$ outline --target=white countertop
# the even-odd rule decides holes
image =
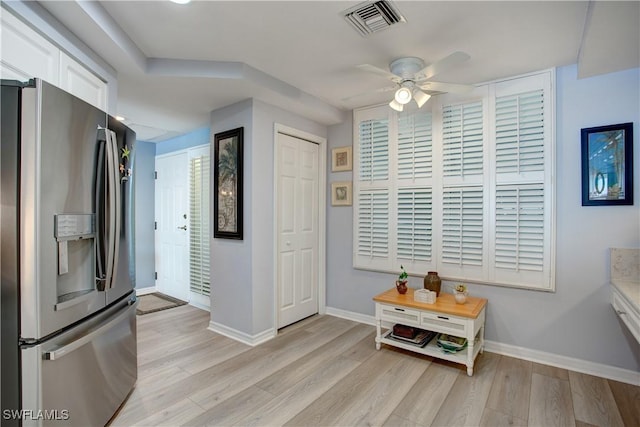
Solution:
[[[640,311],[640,281],[634,281],[616,280],[612,281],[612,285],[616,287],[619,291],[634,307],[638,311]]]

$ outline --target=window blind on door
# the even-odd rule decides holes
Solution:
[[[207,296],[210,294],[210,256],[209,233],[209,220],[210,216],[209,201],[210,163],[209,155],[192,158],[190,162],[190,235],[190,290],[195,293]]]

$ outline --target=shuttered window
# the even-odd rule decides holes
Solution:
[[[477,266],[483,266],[484,241],[483,224],[484,211],[483,200],[483,187],[457,188],[443,188],[442,248],[442,263],[464,266],[470,265]]]
[[[354,193],[354,267],[396,273],[403,264],[410,274],[422,276],[429,270],[436,270],[444,279],[546,290],[554,290],[553,201],[554,186],[552,170],[554,149],[553,126],[553,70],[482,85],[465,97],[445,94],[433,97],[422,109],[399,113],[384,105],[354,111]]]
[[[379,180],[387,180],[389,171],[388,134],[388,119],[378,120],[374,119],[361,122],[359,128],[359,138],[360,142],[359,149],[359,155],[360,161],[359,174],[360,180],[372,182]]]
[[[430,178],[432,175],[432,114],[425,112],[417,113],[406,113],[398,115],[397,174],[398,179],[411,179]]]
[[[540,185],[501,185],[496,189],[496,193],[495,266],[499,268],[515,271],[543,271],[544,263],[544,188]]]
[[[210,260],[209,227],[210,212],[209,203],[210,160],[208,155],[192,158],[190,162],[190,221],[189,225],[190,251],[190,291],[207,297],[210,293]]]
[[[482,102],[474,102],[468,104],[445,106],[443,110],[442,126],[443,164],[443,176],[448,177],[454,176],[461,177],[472,175],[482,175],[484,162],[483,163],[484,154],[483,145],[484,141],[483,128],[484,123]]]
[[[545,143],[544,134],[544,91],[540,89],[526,93],[500,97],[496,98],[496,173],[518,173],[544,170],[544,147]]]
[[[372,259],[376,258],[387,259],[389,254],[389,192],[385,190],[362,190],[358,196],[358,209],[357,214],[358,232],[357,251],[360,256]]]
[[[426,261],[430,261],[432,256],[432,192],[430,188],[403,188],[398,191],[397,204],[397,259],[415,262]]]

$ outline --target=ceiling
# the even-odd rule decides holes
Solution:
[[[118,100],[116,113],[125,117],[140,139],[157,142],[208,125],[211,111],[252,97],[328,125],[341,122],[353,108],[389,101],[391,94],[374,92],[390,84],[387,79],[356,69],[357,65],[367,63],[387,70],[390,61],[403,56],[418,56],[429,65],[455,51],[465,51],[471,58],[459,66],[441,73],[436,80],[453,83],[475,84],[552,67],[578,63],[578,77],[586,77],[640,66],[640,2],[526,1],[501,2],[497,1],[394,1],[395,6],[407,21],[366,37],[361,36],[343,18],[342,12],[361,2],[345,1],[194,1],[184,6],[165,1],[44,1],[40,4],[118,72]]]

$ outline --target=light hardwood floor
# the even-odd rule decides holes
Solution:
[[[275,339],[253,348],[207,330],[209,313],[189,306],[184,306],[138,317],[138,381],[136,387],[112,422],[111,426],[175,426],[180,425],[251,426],[507,426],[640,426],[640,388],[626,384],[486,352],[478,357],[473,377],[467,377],[465,367],[385,346],[379,351],[375,350],[373,327],[330,316],[315,316],[284,329]]]

